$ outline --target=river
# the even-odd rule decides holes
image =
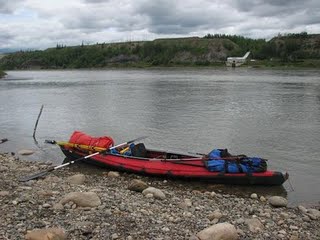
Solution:
[[[110,135],[119,143],[145,135],[150,136],[144,141],[147,147],[165,149],[208,153],[212,148],[228,148],[231,153],[258,156],[269,159],[268,164],[270,169],[289,172],[291,181],[284,184],[284,190],[291,204],[305,203],[310,204],[318,204],[320,199],[320,180],[319,176],[320,166],[320,70],[266,70],[246,68],[229,69],[225,68],[158,68],[160,69],[96,70],[8,71],[8,78],[0,80],[0,121],[1,127],[0,138],[8,138],[9,142],[0,144],[0,151],[16,151],[20,149],[30,148],[36,150],[36,154],[24,158],[51,161],[58,165],[64,157],[57,147],[43,143],[45,139],[67,140],[74,130],[80,130],[95,136]],[[38,147],[32,137],[34,127],[42,103],[44,107],[36,133]],[[273,191],[269,188],[263,191]]]

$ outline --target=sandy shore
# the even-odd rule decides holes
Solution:
[[[302,206],[292,208],[286,207],[285,199],[280,198],[280,202],[272,203],[270,196],[260,196],[255,194],[245,197],[219,191],[205,191],[191,190],[187,188],[188,182],[184,183],[123,173],[108,172],[105,168],[95,174],[87,174],[85,170],[86,165],[66,167],[52,172],[44,178],[25,182],[18,182],[19,177],[29,175],[48,168],[50,163],[20,161],[16,155],[6,154],[0,154],[0,207],[1,211],[0,232],[0,239],[37,239],[34,234],[46,234],[53,239],[197,239],[223,239],[218,236],[224,236],[230,239],[320,239],[320,218],[318,209],[307,209]],[[284,207],[274,207],[278,204]],[[42,232],[35,229],[44,229]]]

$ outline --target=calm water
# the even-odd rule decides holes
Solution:
[[[269,159],[269,168],[289,172],[294,192],[287,182],[284,187],[292,204],[303,202],[313,204],[320,200],[320,71],[316,70],[300,70],[210,69],[188,69],[119,70],[41,71],[9,71],[8,79],[0,80],[0,121],[1,127],[0,138],[9,138],[9,142],[0,145],[0,151],[15,151],[25,148],[36,149],[37,153],[28,158],[35,159],[49,160],[58,164],[64,159],[57,146],[48,146],[43,143],[44,139],[67,140],[74,130],[81,130],[93,135],[110,135],[119,143],[145,135],[150,137],[144,141],[147,147],[208,153],[212,148],[228,148],[231,153],[256,155]],[[44,108],[37,130],[37,138],[40,148],[35,145],[32,136],[35,123],[42,103]],[[263,191],[274,191],[269,188]]]

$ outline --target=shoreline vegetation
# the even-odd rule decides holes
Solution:
[[[320,68],[320,34],[309,34],[303,31],[302,33],[281,35],[280,34],[268,41],[264,39],[252,39],[234,35],[213,34],[208,34],[203,37],[174,38],[170,39],[158,39],[151,41],[139,41],[112,43],[98,43],[90,45],[82,44],[78,46],[66,46],[62,44],[57,44],[55,48],[49,48],[45,50],[34,50],[20,51],[7,54],[0,59],[0,68],[6,70],[31,69],[77,69],[126,68],[172,67],[220,67],[225,66],[226,58],[232,56],[243,56],[245,52],[250,51],[251,52],[249,61],[243,67],[264,68]]]
[[[0,79],[6,76],[7,75],[4,71],[0,70]]]
[[[264,196],[253,193],[246,196],[235,193],[224,192],[219,185],[208,185],[207,190],[195,190],[188,185],[180,182],[125,173],[114,172],[107,169],[99,168],[93,175],[87,166],[75,164],[52,172],[43,178],[26,182],[18,182],[19,177],[33,174],[47,169],[51,166],[51,162],[28,161],[19,159],[20,152],[16,153],[0,153],[0,210],[3,218],[0,224],[0,235],[7,239],[122,239],[130,240],[137,239],[187,239],[191,240],[236,239],[320,239],[320,215],[319,206],[308,208],[301,205],[297,207],[288,207],[286,198],[278,196]]]

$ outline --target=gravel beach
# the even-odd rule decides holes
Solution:
[[[0,153],[0,210],[1,214],[0,229],[0,239],[127,239],[164,239],[262,239],[320,239],[320,214],[319,207],[307,208],[303,206],[293,207],[287,207],[287,202],[285,198],[278,196],[261,196],[253,192],[247,196],[227,193],[221,190],[211,191],[201,191],[188,188],[188,182],[184,183],[132,174],[114,172],[102,169],[94,174],[89,174],[85,169],[86,164],[79,167],[72,165],[52,172],[43,178],[20,183],[18,179],[49,168],[51,163],[35,161],[21,161],[17,154],[7,153]]]

